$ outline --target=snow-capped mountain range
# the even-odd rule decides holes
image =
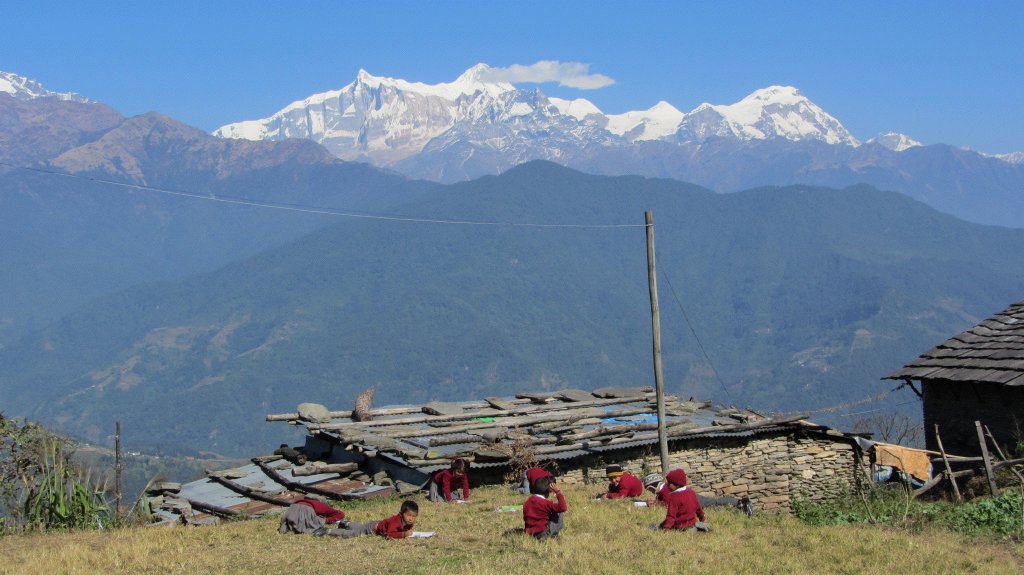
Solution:
[[[64,100],[86,103],[92,103],[93,101],[76,93],[62,93],[49,91],[39,82],[16,74],[0,71],[0,93],[6,93],[19,100],[26,100],[49,97]]]
[[[607,115],[586,99],[567,100],[545,96],[539,89],[523,90],[511,84],[485,81],[491,68],[479,63],[450,83],[431,85],[375,76],[361,69],[354,82],[338,90],[317,94],[291,104],[268,118],[228,124],[214,131],[215,136],[257,140],[295,138],[315,140],[341,159],[365,161],[382,166],[394,166],[423,152],[441,147],[467,147],[477,154],[511,154],[523,159],[550,159],[556,161],[586,146],[620,147],[654,140],[676,144],[699,142],[715,137],[743,142],[779,138],[791,141],[819,141],[830,145],[859,146],[860,142],[838,121],[791,86],[773,86],[756,91],[735,104],[725,105],[702,104],[686,114],[663,100],[647,110]],[[887,134],[872,141],[896,151],[920,144],[902,134]]]

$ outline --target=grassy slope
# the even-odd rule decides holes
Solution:
[[[316,574],[327,573],[471,573],[478,575],[533,573],[624,573],[645,574],[677,572],[724,573],[919,573],[926,565],[928,573],[1013,573],[1024,569],[1024,546],[1003,542],[965,539],[949,532],[928,530],[914,533],[881,528],[855,527],[813,528],[787,516],[763,514],[750,519],[732,510],[713,510],[708,514],[715,531],[707,535],[649,532],[644,527],[662,520],[662,510],[635,508],[624,503],[598,502],[587,499],[596,488],[568,490],[569,512],[566,529],[559,541],[541,543],[507,531],[522,525],[519,513],[493,514],[498,505],[517,503],[523,498],[502,488],[476,489],[472,503],[460,507],[422,503],[416,530],[437,530],[436,538],[423,540],[387,541],[374,537],[349,540],[278,535],[276,519],[236,522],[214,528],[128,529],[106,532],[0,537],[0,573],[38,574],[65,573],[243,574],[260,573]],[[367,503],[349,511],[349,518],[359,521],[388,516],[397,511],[396,499]]]

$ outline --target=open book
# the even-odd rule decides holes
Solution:
[[[426,538],[433,537],[437,533],[433,531],[429,532],[414,531],[406,537],[411,538]]]

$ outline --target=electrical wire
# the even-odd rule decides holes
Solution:
[[[16,169],[122,187],[200,200],[313,214],[399,222],[455,225],[498,226],[538,228],[566,228],[589,229],[626,228],[646,227],[646,223],[636,224],[590,224],[509,222],[426,218],[409,216],[377,214],[333,209],[324,207],[255,200],[242,197],[198,193],[140,184],[136,184],[33,167],[20,166],[0,161],[0,165],[7,166]]]
[[[701,352],[706,361],[711,368],[717,380],[732,402],[732,395],[717,369],[707,353],[689,318],[673,285],[665,272],[662,272],[662,276],[668,285],[688,327],[691,333],[696,341]]]

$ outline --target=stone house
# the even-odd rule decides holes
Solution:
[[[309,433],[305,450],[331,461],[358,463],[364,480],[383,474],[395,482],[420,486],[457,456],[473,459],[473,482],[496,483],[509,479],[526,459],[552,468],[564,484],[593,484],[597,493],[606,485],[604,466],[615,462],[637,475],[660,470],[654,397],[650,390],[635,388],[608,388],[591,392],[572,390],[520,394],[514,399],[488,398],[481,402],[453,403],[379,409],[370,421],[346,421],[351,412],[329,412],[317,405],[319,412],[272,415],[267,417],[305,425]],[[789,511],[795,498],[819,501],[853,490],[859,480],[860,452],[851,436],[808,422],[801,417],[771,418],[749,411],[669,397],[666,406],[670,466],[685,468],[696,491],[715,496],[749,497],[759,509]]]
[[[594,391],[568,390],[520,394],[513,398],[488,398],[484,401],[370,408],[369,401],[357,401],[358,411],[331,411],[319,404],[300,404],[295,413],[267,415],[268,421],[284,421],[307,428],[304,446],[294,448],[283,446],[272,455],[253,458],[252,463],[230,470],[208,473],[208,478],[183,485],[159,485],[151,496],[154,514],[167,522],[201,523],[239,515],[257,515],[285,507],[298,498],[313,495],[335,500],[349,500],[419,491],[434,472],[447,467],[455,456],[471,459],[473,484],[493,484],[514,481],[525,466],[539,464],[551,469],[565,485],[592,485],[595,495],[606,488],[605,466],[615,463],[640,476],[660,470],[655,396],[647,388],[606,388]],[[770,418],[751,411],[667,397],[666,414],[670,466],[686,469],[692,487],[702,495],[748,497],[759,510],[789,511],[797,498],[819,502],[852,490],[864,475],[858,464],[863,458],[853,437],[807,421],[800,416]]]
[[[975,420],[987,426],[1004,451],[1012,451],[1024,438],[1024,318],[1024,301],[1019,301],[975,326],[941,343],[901,368],[887,375],[885,379],[904,380],[922,399],[927,449],[938,450],[934,429],[938,425],[944,448],[948,453],[966,456],[979,455],[980,449]]]

